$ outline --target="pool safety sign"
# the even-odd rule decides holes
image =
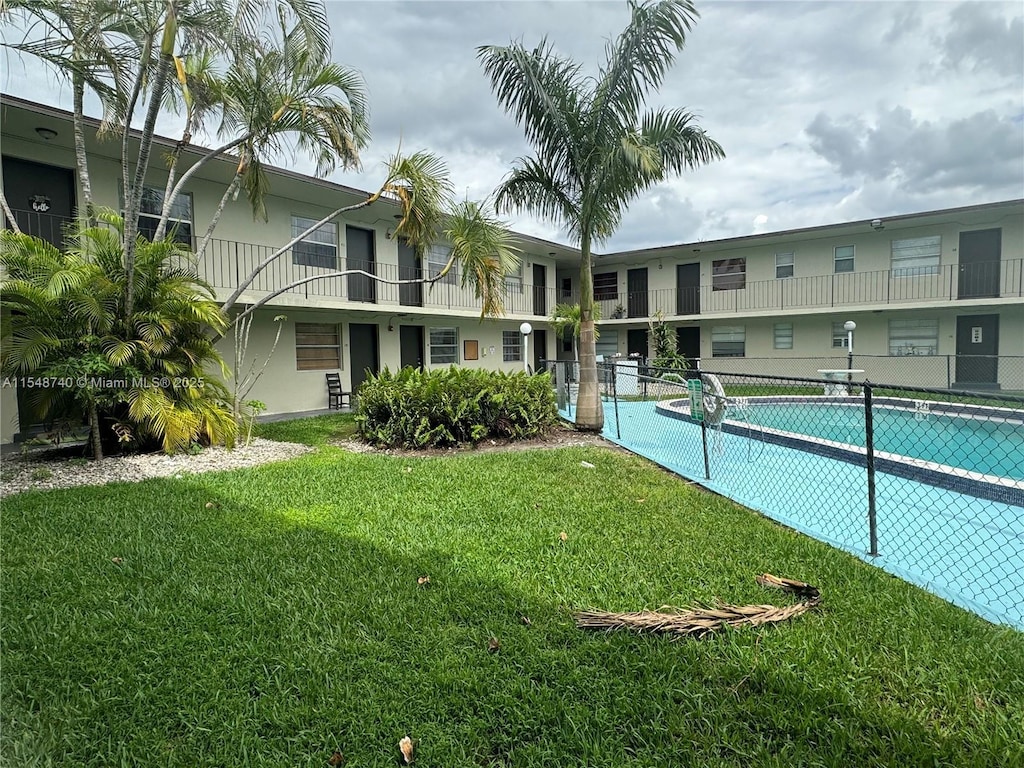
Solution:
[[[702,383],[700,379],[692,379],[688,381],[690,405],[690,414],[693,419],[697,421],[704,421],[704,403],[702,387]]]

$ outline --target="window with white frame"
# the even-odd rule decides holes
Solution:
[[[793,323],[778,323],[773,326],[773,347],[776,349],[793,349]]]
[[[454,364],[458,362],[458,332],[456,327],[442,327],[440,328],[431,328],[429,332],[429,347],[430,363],[435,364]]]
[[[941,236],[936,236],[892,240],[891,244],[891,273],[893,277],[908,277],[934,275],[939,273],[941,252]]]
[[[505,274],[504,279],[505,283],[506,293],[510,295],[517,295],[522,293],[523,277],[522,271],[524,266],[522,262],[513,271]]]
[[[848,332],[844,327],[845,322],[834,322],[831,324],[832,338],[832,348],[847,348],[849,339]]]
[[[938,351],[939,324],[937,319],[891,319],[889,323],[889,354],[902,356],[911,355],[936,355]]]
[[[730,259],[714,260],[712,264],[712,291],[733,290],[738,290],[746,288],[746,258],[732,258]]]
[[[522,361],[522,344],[523,338],[521,333],[517,330],[504,330],[502,334],[503,362]]]
[[[712,357],[745,357],[745,326],[712,326]]]
[[[339,326],[335,324],[313,323],[295,323],[295,332],[296,368],[301,371],[314,370],[336,370],[342,368],[342,361]]]
[[[307,235],[292,246],[292,264],[328,269],[337,269],[338,243],[338,231],[336,222],[327,222]],[[293,238],[297,237],[316,223],[319,219],[291,215],[291,230]]]
[[[440,273],[448,263],[451,253],[451,248],[445,245],[435,245],[430,246],[426,252],[427,270],[428,276],[433,277]],[[457,280],[457,264],[453,264],[448,273],[438,282],[444,284],[455,284]]]
[[[834,248],[834,273],[849,273],[854,271],[855,246],[851,245],[839,246]]]
[[[170,209],[166,229],[167,236],[175,242],[191,245],[193,228],[192,197],[187,192],[177,195]],[[165,194],[164,190],[151,187],[143,187],[138,221],[139,233],[152,241],[161,217]]]
[[[618,294],[617,272],[608,272],[604,273],[598,273],[593,275],[593,281],[594,299],[597,301],[612,300],[617,300]]]
[[[795,262],[795,256],[793,252],[775,253],[775,274],[776,278],[789,278],[794,276]]]

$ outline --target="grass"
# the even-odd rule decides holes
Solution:
[[[1024,764],[1024,635],[992,625],[823,544],[779,526],[724,499],[699,491],[640,459],[595,447],[418,458],[352,454],[329,447],[291,462],[228,473],[15,496],[3,504],[1,756],[8,765],[323,766],[337,748],[352,766],[397,766],[397,741],[407,734],[417,740],[417,767],[572,766],[1012,766]],[[764,571],[808,581],[824,590],[824,608],[787,624],[696,641],[576,630],[571,608],[626,610],[703,601],[778,602],[786,597],[757,588],[752,577]],[[322,443],[351,420],[334,416],[270,426],[271,435]],[[500,652],[488,653],[489,638],[500,640]]]
[[[254,431],[254,435],[265,439],[319,446],[356,436],[357,430],[353,414],[328,414],[309,418],[256,424]]]

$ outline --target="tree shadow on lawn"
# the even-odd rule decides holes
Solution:
[[[757,653],[763,635],[788,632],[787,626],[736,632],[700,641],[617,634],[587,634],[575,628],[568,607],[527,596],[437,547],[398,552],[342,531],[324,510],[265,509],[212,493],[209,482],[147,482],[148,503],[114,485],[110,501],[122,509],[107,522],[85,519],[72,491],[25,497],[14,515],[5,515],[5,541],[25,537],[4,570],[4,706],[9,726],[4,752],[59,749],[54,763],[181,765],[323,765],[337,747],[357,765],[395,766],[399,738],[416,738],[418,766],[733,765],[998,763],[999,755],[982,755],[963,735],[926,727],[894,706],[859,701],[844,679],[827,686],[806,682],[799,659],[784,667]],[[498,652],[488,651],[492,636],[501,643]]]

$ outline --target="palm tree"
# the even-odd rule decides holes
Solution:
[[[100,209],[96,214],[101,226],[78,228],[71,233],[70,245],[64,252],[36,238],[3,231],[1,262],[8,276],[0,285],[0,297],[13,311],[5,320],[2,367],[5,372],[63,381],[68,384],[39,398],[36,405],[41,417],[68,405],[68,395],[87,412],[94,456],[101,459],[103,444],[113,442],[113,431],[101,427],[105,423],[123,422],[139,444],[158,442],[166,452],[178,451],[195,442],[229,442],[235,429],[226,388],[208,375],[211,368],[225,366],[211,339],[226,328],[226,319],[213,299],[212,289],[196,279],[191,254],[172,241],[149,242],[139,238],[133,275],[124,272],[123,221],[114,212]],[[135,307],[130,315],[125,308],[128,284],[135,286]],[[92,379],[121,382],[113,385],[80,382]]]
[[[564,338],[567,333],[572,335],[574,362],[578,365],[579,361],[578,344],[582,326],[582,316],[579,303],[572,304],[560,303],[554,307],[549,321],[557,335]],[[600,319],[600,305],[595,304],[593,310],[593,319],[596,324]],[[595,343],[599,338],[599,330],[595,325],[594,332]]]
[[[654,184],[673,174],[725,157],[722,148],[696,124],[693,115],[679,108],[642,111],[646,94],[659,87],[698,14],[690,0],[666,0],[638,3],[630,1],[631,19],[624,31],[606,47],[606,61],[595,79],[583,76],[580,64],[557,55],[545,39],[531,51],[518,44],[479,47],[478,55],[499,103],[522,125],[535,154],[519,160],[496,194],[500,210],[529,210],[562,225],[581,252],[580,285],[580,389],[576,423],[579,428],[600,431],[604,422],[597,381],[591,247],[612,237],[629,202]]]

